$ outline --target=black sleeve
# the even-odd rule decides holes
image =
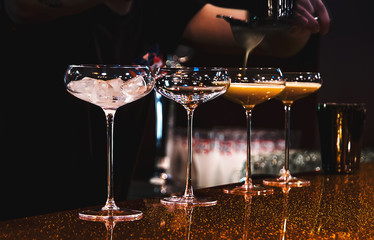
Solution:
[[[181,42],[183,33],[186,27],[189,22],[198,11],[206,4],[206,0],[164,0],[161,5],[159,0],[156,8],[158,8],[157,15],[155,22],[159,21],[161,23],[157,25],[157,31],[159,35],[161,50],[167,53],[172,53],[180,42]]]
[[[0,0],[0,26],[3,27],[7,27],[9,28],[12,24],[12,22],[6,11],[4,4],[4,0]],[[4,29],[2,28],[1,28],[2,30]]]

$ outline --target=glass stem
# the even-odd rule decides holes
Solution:
[[[191,177],[192,165],[192,133],[193,121],[193,117],[194,109],[187,109],[188,123],[187,130],[188,150],[188,160],[187,164],[186,181],[186,186],[184,194],[185,199],[186,198],[192,198],[194,197],[192,183]]]
[[[115,111],[104,110],[106,116],[107,124],[107,200],[105,206],[101,209],[104,210],[116,210],[120,209],[116,206],[114,199],[114,195],[113,174],[113,133],[114,121]]]
[[[284,171],[283,176],[285,176],[290,177],[289,168],[289,158],[290,140],[290,120],[291,108],[291,104],[286,104],[284,105],[285,115],[285,150],[284,167]]]
[[[252,109],[246,109],[247,130],[247,148],[246,167],[246,175],[244,187],[248,189],[251,188],[253,188],[252,181],[251,162],[251,123],[252,113]]]
[[[191,228],[193,213],[193,207],[188,207],[185,209],[187,218],[188,226],[186,229],[187,233],[186,231],[186,238],[184,239],[189,240],[191,239]]]
[[[281,237],[282,240],[287,239],[286,234],[287,230],[288,212],[288,208],[289,196],[288,192],[283,192],[283,221],[282,225],[283,224],[282,228]]]

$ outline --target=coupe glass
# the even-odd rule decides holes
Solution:
[[[231,80],[231,85],[224,96],[228,99],[243,106],[245,110],[247,122],[247,147],[246,170],[245,183],[241,186],[236,186],[238,187],[224,189],[224,193],[251,195],[265,195],[273,193],[273,189],[255,185],[252,183],[251,164],[251,120],[252,112],[255,106],[274,97],[283,91],[285,87],[285,84],[280,69],[274,68],[232,68],[228,70]]]
[[[191,179],[192,151],[192,128],[194,111],[198,105],[211,100],[223,94],[228,88],[230,84],[230,80],[228,76],[227,69],[223,68],[203,68],[196,67],[192,68],[162,68],[158,70],[155,90],[164,96],[181,104],[187,110],[188,128],[187,134],[188,142],[188,157],[187,164],[186,185],[184,195],[180,197],[174,196],[162,199],[161,203],[166,205],[170,204],[185,205],[193,205],[208,206],[215,205],[218,201],[207,198],[199,198],[194,195]]]
[[[121,220],[136,220],[142,218],[142,212],[134,210],[122,209],[116,206],[113,193],[113,134],[114,118],[117,108],[141,98],[148,94],[154,88],[155,79],[150,69],[144,66],[99,65],[69,65],[65,77],[65,84],[67,91],[76,97],[96,105],[102,108],[106,116],[107,124],[107,200],[105,206],[100,209],[83,211],[79,213],[79,217],[85,220],[100,221],[104,221],[108,219]]]
[[[301,187],[310,185],[310,181],[297,178],[291,176],[289,169],[289,159],[290,137],[290,120],[291,106],[293,102],[299,99],[309,95],[318,90],[322,84],[322,80],[319,72],[284,72],[284,78],[286,82],[286,87],[284,91],[279,95],[276,98],[282,101],[284,106],[285,114],[285,153],[284,166],[280,172],[280,177],[275,179],[264,179],[263,182],[265,185],[274,186],[279,186],[286,185],[297,186]]]

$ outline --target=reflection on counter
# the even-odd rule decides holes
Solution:
[[[193,160],[194,162],[192,172],[194,186],[200,188],[240,182],[245,176],[246,142],[246,130],[237,128],[233,129],[223,129],[219,128],[211,130],[196,129],[194,132],[193,143]],[[252,173],[255,175],[270,175],[277,176],[284,165],[284,132],[281,130],[252,130],[252,137],[251,141],[252,151]],[[157,185],[162,185],[167,182],[177,186],[183,186],[185,181],[185,167],[187,159],[187,148],[186,129],[178,128],[169,136],[167,146],[167,156],[159,163],[158,167],[163,170],[159,178],[154,178],[153,183]],[[301,136],[300,132],[291,132],[292,144],[290,151],[290,170],[294,173],[321,171],[321,156],[319,150],[301,150],[297,144],[300,140]],[[365,162],[374,159],[374,149],[363,149],[361,156],[361,162]]]
[[[242,181],[245,175],[246,144],[246,129],[237,128],[231,129],[216,128],[211,130],[195,129],[193,139],[193,167],[192,171],[194,187],[201,188],[234,183]],[[158,185],[161,187],[155,187],[155,191],[163,194],[181,190],[185,183],[187,155],[187,146],[186,129],[182,128],[177,128],[169,134],[166,150],[166,156],[158,163],[158,167],[161,172],[157,172],[156,177],[151,180],[154,185]],[[255,175],[266,176],[278,176],[284,164],[284,134],[283,130],[258,130],[252,130],[252,137],[251,141],[252,147],[252,173]],[[291,141],[293,144],[290,150],[290,169],[292,173],[301,173],[318,171],[322,171],[320,150],[301,149],[297,144],[300,140],[301,136],[301,132],[295,131],[291,133]],[[363,149],[361,155],[361,162],[368,162],[374,160],[374,149]]]
[[[206,130],[196,129],[194,133],[193,148],[193,159],[194,163],[193,174],[195,182],[193,183],[199,188],[238,182],[245,176],[246,146],[246,129],[220,129]],[[282,130],[253,130],[251,142],[252,170],[254,174],[278,175],[280,169],[282,168],[284,160],[284,139]],[[169,139],[167,146],[167,152],[168,156],[163,164],[163,167],[169,179],[176,184],[184,182],[185,176],[184,167],[186,163],[187,153],[186,129],[176,129],[173,134]],[[296,172],[315,171],[320,169],[320,156],[318,152],[300,151],[291,150],[291,171]],[[300,133],[296,132],[292,135],[296,138],[294,142],[300,137]]]
[[[78,218],[78,210],[62,212],[14,220],[0,223],[0,239],[135,239],[210,239],[214,240],[225,239],[367,239],[374,239],[374,179],[372,175],[374,168],[374,162],[362,164],[359,172],[352,174],[341,174],[331,175],[313,174],[304,177],[311,181],[311,186],[299,188],[295,187],[283,192],[281,188],[274,188],[274,194],[267,196],[243,196],[223,193],[222,187],[196,190],[198,196],[209,196],[218,200],[217,205],[209,207],[197,207],[188,209],[167,207],[160,204],[160,198],[150,198],[118,203],[120,207],[138,209],[142,211],[144,215],[142,219],[136,221],[116,223],[115,228],[99,222],[83,221]]]

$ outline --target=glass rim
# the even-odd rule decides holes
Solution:
[[[322,84],[323,82],[323,80],[320,72],[316,71],[301,71],[295,72],[297,71],[284,71],[283,74],[283,78],[284,78],[286,82],[295,82],[293,81],[300,82],[317,82]],[[302,78],[299,77],[302,76]]]
[[[213,67],[207,66],[182,66],[180,67],[160,67],[156,69],[161,70],[166,70],[164,71],[170,70],[174,70],[172,71],[179,70],[191,70],[195,71],[204,70],[224,70],[228,71],[233,70],[241,70],[239,71],[246,70],[264,70],[264,71],[268,70],[272,70],[280,72],[281,75],[283,73],[279,67],[245,67],[247,68],[239,67],[230,67],[212,66]]]
[[[232,70],[236,69],[239,70],[260,70],[258,69],[263,70],[277,70],[281,71],[282,70],[278,67],[244,67],[246,68],[240,67],[227,67],[227,69]]]
[[[289,74],[289,75],[294,74],[316,74],[320,75],[320,72],[316,71],[283,71],[284,75]]]
[[[348,103],[344,102],[340,103],[334,102],[322,102],[317,104],[319,105],[317,106],[340,106],[338,107],[343,106],[365,106],[368,104],[364,103]]]
[[[237,83],[247,83],[270,84],[285,85],[285,80],[282,72],[280,68],[274,67],[251,67],[247,68],[239,67],[232,67],[227,69],[230,76],[232,84]]]
[[[320,72],[316,71],[305,71],[293,72],[283,71],[283,77],[286,79],[292,79],[296,78],[301,75],[303,76],[308,75],[313,75],[313,77],[312,78],[317,80],[318,79],[322,81],[322,77]],[[315,77],[316,76],[318,77]]]
[[[219,71],[228,70],[228,68],[224,67],[218,67],[196,66],[192,67],[188,66],[183,66],[181,67],[161,67],[157,68],[157,70],[168,71],[186,70],[187,71],[197,71],[204,70],[212,71],[214,70]]]
[[[93,68],[114,68],[112,69],[119,68],[129,69],[132,68],[139,68],[150,69],[150,67],[146,65],[135,65],[117,64],[69,64],[68,67],[71,68],[78,68],[82,67]]]
[[[280,77],[283,78],[284,78],[284,74],[280,67],[244,67],[246,68],[241,67],[229,67],[227,68],[229,72],[232,71],[250,71],[248,72],[255,71],[253,72],[260,71],[274,71],[278,72]]]

